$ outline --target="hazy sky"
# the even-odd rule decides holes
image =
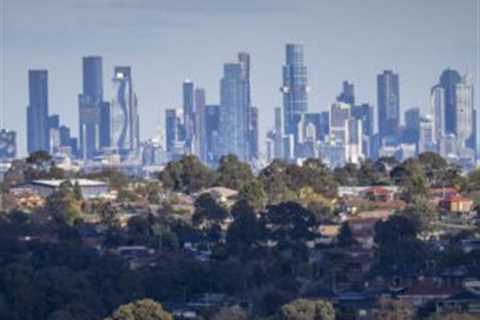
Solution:
[[[163,109],[181,106],[181,83],[187,77],[206,89],[208,103],[217,103],[219,99],[219,83],[223,63],[234,60],[238,51],[249,51],[252,57],[252,94],[254,104],[260,108],[261,142],[263,147],[264,133],[272,125],[273,107],[281,105],[281,67],[285,58],[284,46],[287,42],[304,43],[311,90],[309,109],[313,111],[326,110],[338,94],[343,79],[355,82],[357,100],[376,104],[376,74],[385,69],[392,69],[400,74],[402,111],[415,105],[426,109],[429,102],[429,91],[443,69],[449,67],[474,74],[477,67],[478,43],[476,32],[476,11],[479,0],[224,0],[0,0],[3,4],[1,43],[5,64],[1,64],[1,102],[5,111],[4,126],[19,131],[19,150],[25,151],[26,106],[28,102],[27,79],[28,68],[47,68],[49,73],[50,113],[60,113],[62,122],[70,126],[76,136],[78,129],[78,95],[81,90],[81,57],[87,55],[101,55],[104,59],[104,80],[106,99],[111,97],[111,79],[114,65],[132,65],[134,86],[139,98],[142,140],[155,135],[159,125],[163,125]]]

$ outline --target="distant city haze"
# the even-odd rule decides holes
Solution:
[[[260,127],[259,142],[262,149],[266,130],[273,128],[274,107],[282,107],[282,66],[285,61],[285,43],[303,43],[309,83],[309,112],[327,111],[341,90],[342,81],[349,80],[355,84],[356,101],[377,104],[377,75],[388,69],[399,74],[401,112],[413,107],[430,108],[430,88],[436,84],[442,71],[448,67],[470,74],[476,79],[478,47],[476,24],[477,0],[335,0],[246,0],[240,1],[200,0],[3,0],[1,41],[2,51],[1,80],[2,126],[17,131],[20,156],[26,153],[26,110],[28,103],[28,69],[48,69],[50,113],[58,113],[64,123],[70,126],[74,135],[78,135],[78,96],[82,91],[82,56],[96,55],[103,56],[104,96],[108,102],[113,98],[113,66],[127,65],[132,67],[132,77],[137,95],[142,140],[158,135],[159,125],[164,129],[164,109],[182,107],[182,82],[190,78],[197,87],[206,88],[206,104],[218,104],[223,64],[235,60],[238,52],[245,51],[251,54],[251,87],[252,105],[259,108]]]

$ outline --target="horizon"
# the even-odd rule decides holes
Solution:
[[[305,58],[311,90],[309,96],[309,112],[324,111],[334,102],[344,80],[354,82],[357,101],[370,103],[376,107],[376,76],[385,70],[393,70],[400,75],[401,112],[413,107],[420,107],[424,112],[429,105],[429,92],[444,69],[451,68],[474,76],[478,87],[477,37],[474,0],[463,1],[454,5],[448,0],[390,3],[374,0],[358,4],[353,1],[331,4],[305,0],[293,4],[287,1],[248,1],[237,4],[213,0],[200,4],[190,0],[179,3],[146,0],[124,1],[62,1],[48,0],[41,3],[28,0],[10,2],[4,0],[2,55],[4,63],[1,82],[2,104],[2,127],[17,131],[19,155],[26,155],[25,113],[28,103],[27,76],[30,69],[47,69],[49,73],[49,105],[51,114],[60,114],[61,122],[71,127],[73,135],[78,136],[78,96],[81,92],[81,59],[85,56],[101,56],[103,60],[103,82],[106,100],[111,101],[113,66],[127,65],[132,67],[134,89],[138,96],[142,140],[156,136],[159,126],[164,129],[164,110],[181,106],[182,82],[189,78],[199,87],[206,88],[207,104],[214,104],[219,102],[219,85],[223,64],[234,60],[238,52],[249,52],[252,60],[252,104],[260,108],[260,124],[259,145],[263,151],[266,131],[273,126],[273,108],[282,105],[281,86],[281,69],[285,61],[285,43],[302,43],[305,48]],[[67,30],[68,36],[62,34],[61,29]],[[31,41],[43,37],[42,41]]]

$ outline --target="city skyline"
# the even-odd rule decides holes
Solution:
[[[109,81],[114,65],[131,65],[135,74],[136,91],[139,99],[139,111],[142,122],[142,141],[155,135],[159,124],[163,125],[164,109],[182,106],[181,94],[177,88],[187,77],[206,90],[207,104],[219,103],[218,83],[224,62],[232,61],[232,55],[240,51],[250,52],[252,61],[251,82],[252,104],[259,108],[261,143],[267,129],[273,127],[273,108],[282,105],[282,98],[278,91],[281,84],[281,71],[278,67],[284,63],[284,44],[290,42],[304,44],[305,64],[309,69],[309,110],[313,112],[326,111],[335,99],[345,79],[354,83],[358,100],[372,103],[376,107],[375,76],[383,70],[391,69],[401,77],[401,113],[411,107],[425,108],[430,103],[428,91],[442,70],[449,67],[474,75],[475,63],[475,1],[464,1],[454,7],[447,1],[436,1],[391,3],[388,8],[377,1],[369,1],[360,8],[352,2],[340,5],[303,1],[298,6],[285,1],[247,1],[242,5],[237,4],[225,5],[218,1],[210,1],[201,7],[191,0],[177,5],[161,1],[105,1],[99,2],[85,1],[81,6],[68,0],[61,3],[50,0],[40,5],[30,1],[6,2],[5,35],[6,68],[4,72],[6,96],[2,91],[6,118],[2,120],[5,127],[17,129],[20,155],[26,152],[24,115],[20,112],[27,103],[25,96],[27,69],[49,69],[50,112],[59,114],[74,132],[78,132],[77,105],[76,97],[81,90],[81,72],[80,61],[83,56],[98,55],[104,58],[105,100],[110,100],[114,92]],[[18,23],[29,17],[33,22],[44,18],[44,25],[34,28]],[[453,33],[441,18],[447,15],[456,26]],[[125,23],[136,17],[143,17],[142,22],[131,28]],[[62,25],[69,29],[69,38],[63,37],[57,32]],[[82,18],[87,22],[81,31],[74,23]],[[121,40],[120,34],[127,35],[130,42],[126,46]],[[250,36],[253,29],[252,20],[258,29],[259,35]],[[27,40],[44,35],[42,43]],[[86,36],[95,30],[94,41]],[[100,17],[107,11],[110,15],[103,21]],[[364,22],[361,28],[355,28],[359,20]],[[368,11],[373,7],[379,8],[375,14]],[[401,14],[389,17],[394,9]],[[225,18],[232,23],[225,29]],[[235,33],[235,42],[227,40]],[[287,31],[277,25],[280,20]],[[28,8],[37,14],[31,17]],[[416,65],[423,65],[419,72]]]

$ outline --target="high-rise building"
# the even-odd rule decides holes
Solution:
[[[229,63],[224,65],[224,74],[220,86],[220,98],[221,102],[220,117],[220,127],[221,151],[222,155],[232,154],[237,156],[241,161],[249,161],[249,122],[248,124],[249,111],[246,80],[243,75],[242,65],[238,63]]]
[[[387,70],[377,76],[377,95],[378,117],[378,121],[379,135],[382,142],[386,139],[394,141],[398,140],[400,117],[400,97],[399,76],[391,71]]]
[[[110,109],[111,123],[111,133],[112,147],[118,151],[122,155],[126,155],[139,150],[140,139],[139,134],[139,122],[137,98],[133,90],[132,75],[131,68],[127,66],[115,66],[113,81],[115,95]]]
[[[195,123],[194,146],[193,151],[203,162],[207,162],[207,156],[208,152],[207,147],[206,115],[205,111],[206,101],[206,91],[202,88],[196,88],[195,91]]]
[[[346,124],[347,120],[351,118],[351,106],[348,104],[340,102],[336,102],[331,105],[330,114],[330,135],[332,139],[341,144],[345,145],[347,139]]]
[[[364,157],[363,146],[363,141],[362,124],[360,120],[353,118],[349,118],[345,123],[346,138],[345,149],[345,160],[349,163],[359,164]]]
[[[258,137],[259,133],[259,122],[258,124],[259,111],[257,107],[250,106],[249,111],[249,154],[250,160],[257,159],[258,159],[259,155]]]
[[[435,132],[434,137],[437,144],[442,140],[442,138],[446,133],[446,121],[445,106],[446,108],[445,101],[445,92],[444,88],[439,85],[432,87],[431,94],[431,108],[433,112],[434,132]]]
[[[102,58],[97,56],[83,57],[83,92],[79,96],[79,134],[81,158],[86,159],[90,159],[97,155],[100,151],[101,129],[102,111],[103,97],[103,77]],[[102,140],[107,138],[102,136]]]
[[[193,148],[195,132],[195,90],[194,83],[190,80],[185,80],[183,84],[183,121],[185,133],[185,142],[188,154],[193,152]]]
[[[440,81],[439,85],[443,88],[444,92],[445,114],[445,134],[449,134],[451,133],[456,134],[456,126],[457,122],[456,117],[456,88],[457,84],[461,81],[461,77],[457,70],[447,69],[440,75]]]
[[[17,153],[17,149],[16,132],[14,131],[4,129],[0,129],[0,160],[10,160],[16,158]]]
[[[456,111],[455,122],[457,141],[458,145],[460,149],[467,147],[467,141],[472,137],[473,131],[474,118],[473,93],[473,86],[468,76],[464,76],[459,83],[455,86],[455,103]]]
[[[207,163],[213,165],[218,162],[219,158],[221,154],[220,145],[220,137],[219,133],[220,127],[220,113],[221,107],[218,105],[205,105],[205,125],[206,137]]]
[[[357,105],[353,106],[351,110],[351,116],[355,119],[359,120],[362,126],[363,154],[367,157],[371,157],[372,153],[372,138],[374,134],[374,111],[373,106],[367,103],[363,103],[365,104]]]
[[[419,108],[411,108],[406,110],[404,114],[405,120],[405,129],[403,135],[403,143],[410,144],[417,144],[419,140],[420,121],[421,117]]]
[[[342,91],[338,97],[337,95],[337,102],[341,102],[355,106],[355,97],[354,84],[347,81],[343,81]]]
[[[430,116],[420,117],[419,126],[419,132],[418,149],[418,153],[421,153],[429,151],[434,152],[436,148],[434,140],[435,140],[435,133],[433,120]]]
[[[308,111],[308,93],[307,68],[304,64],[304,51],[302,45],[294,44],[286,44],[286,63],[283,67],[283,85],[281,89],[283,96],[284,134],[289,135],[294,135],[294,142],[298,143],[298,123],[300,122],[302,115]]]
[[[31,153],[42,150],[47,152],[50,150],[49,145],[49,118],[48,95],[48,74],[47,70],[29,70],[29,104],[27,108],[27,138],[28,152]]]
[[[165,112],[165,124],[166,138],[166,151],[169,153],[173,152],[177,141],[179,141],[181,121],[176,109],[167,109]]]

